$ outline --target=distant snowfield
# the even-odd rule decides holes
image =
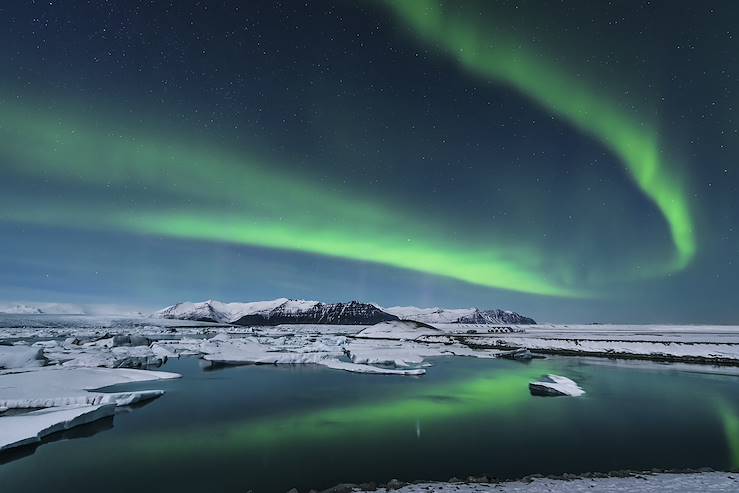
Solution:
[[[86,313],[84,308],[78,305],[58,303],[0,303],[0,314],[18,314],[22,315],[39,314],[54,314],[58,315],[67,314],[82,314]]]

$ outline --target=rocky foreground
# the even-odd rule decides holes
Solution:
[[[529,478],[525,480],[499,483],[479,482],[435,482],[402,485],[399,481],[377,489],[368,490],[361,487],[349,487],[341,485],[326,492],[339,493],[374,491],[384,493],[391,491],[399,493],[537,493],[545,492],[556,493],[614,492],[649,493],[657,492],[704,493],[734,492],[739,491],[739,473],[712,472],[639,474],[629,473],[609,475],[603,474],[598,477],[578,477],[570,475],[556,479],[546,478]]]

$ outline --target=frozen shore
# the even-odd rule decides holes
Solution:
[[[339,487],[327,490],[327,492],[338,493],[342,491],[360,492],[373,491],[384,493],[391,491],[399,493],[533,493],[547,492],[554,493],[616,492],[651,493],[657,491],[687,493],[701,492],[705,493],[734,492],[739,491],[739,474],[727,472],[703,472],[699,473],[674,473],[636,474],[625,477],[574,477],[566,479],[533,478],[525,480],[499,483],[477,482],[435,482],[411,484],[401,486],[399,482],[374,490],[368,490],[361,487]]]
[[[485,333],[484,329],[470,329],[468,334],[457,331],[457,340],[471,347],[507,350],[518,348],[525,348],[535,353],[634,359],[645,359],[657,361],[715,364],[739,366],[739,326],[678,326],[656,325],[560,325],[543,324],[534,326],[517,326],[518,331],[493,335]],[[438,328],[449,331],[456,328],[445,325]]]

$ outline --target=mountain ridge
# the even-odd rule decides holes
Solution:
[[[156,318],[178,319],[244,325],[312,324],[345,325],[373,324],[386,321],[399,320],[411,320],[424,323],[511,324],[531,325],[536,323],[533,319],[514,312],[500,309],[482,310],[475,307],[458,309],[405,307],[394,307],[384,308],[378,305],[354,300],[343,303],[323,303],[318,301],[296,300],[285,298],[278,298],[274,300],[240,303],[228,303],[212,300],[197,303],[185,302],[169,306],[151,315]]]

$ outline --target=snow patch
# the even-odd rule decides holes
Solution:
[[[70,314],[75,315],[84,314],[85,310],[81,306],[69,304],[57,303],[5,303],[0,305],[0,314],[36,315],[45,314],[61,315],[64,314],[68,315]]]

